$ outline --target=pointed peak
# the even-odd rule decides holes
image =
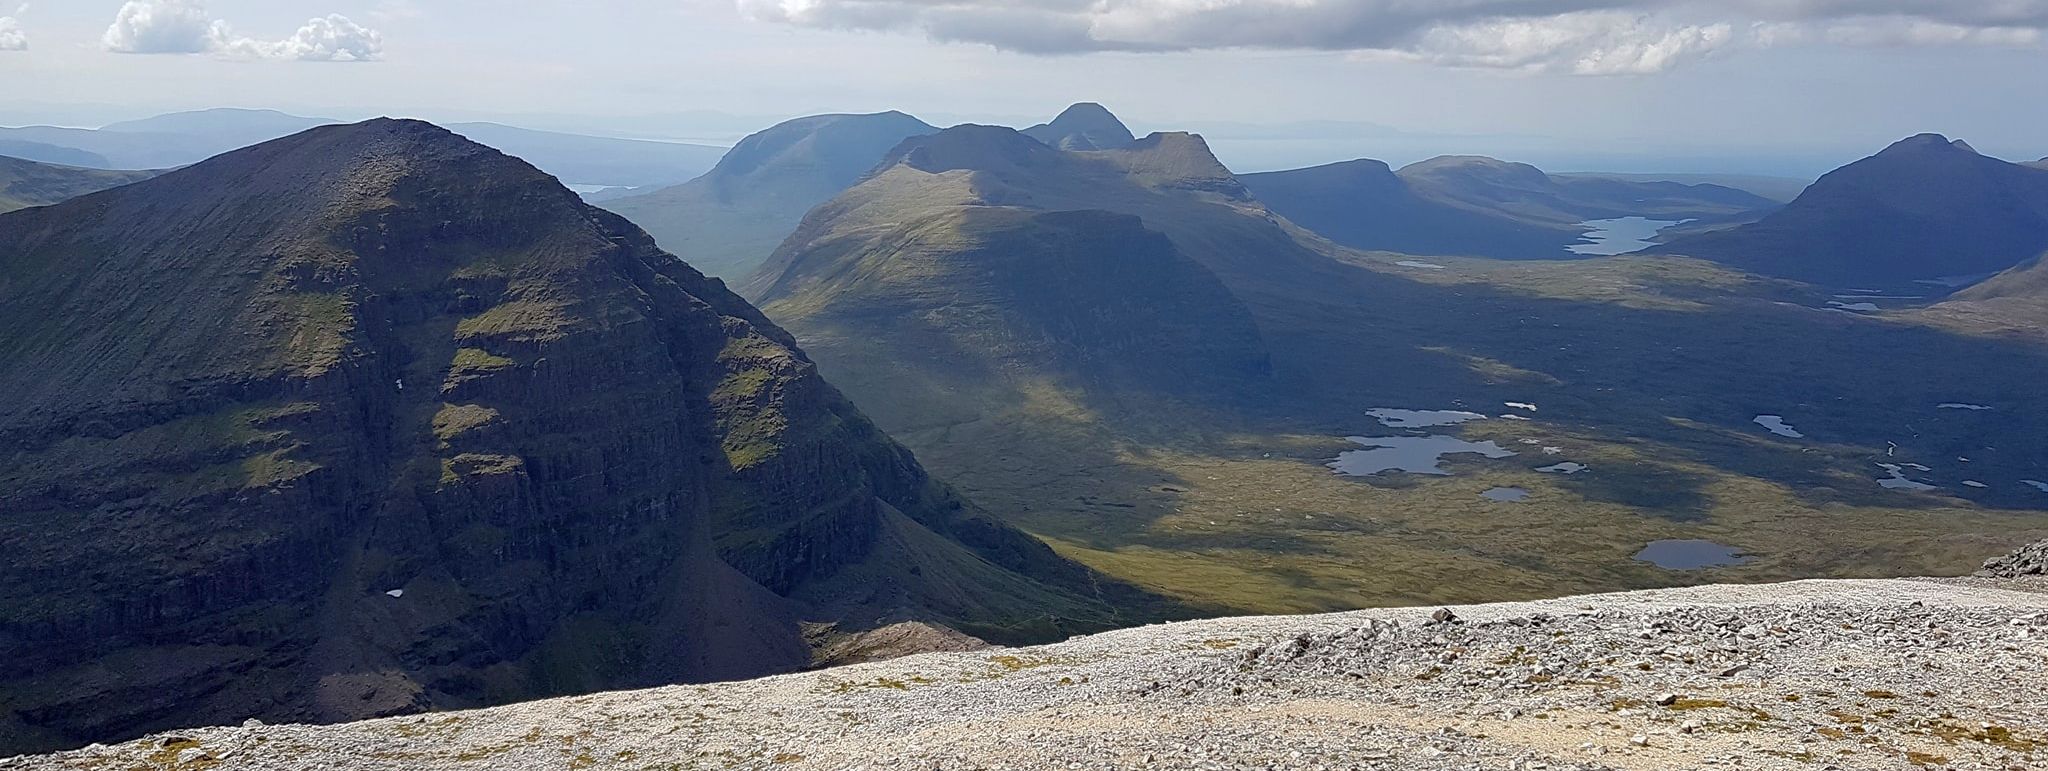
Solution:
[[[1057,124],[1063,121],[1071,123],[1076,122],[1096,123],[1111,122],[1122,125],[1121,121],[1109,110],[1102,104],[1094,102],[1080,102],[1071,105],[1060,113],[1052,123]]]
[[[1050,146],[1065,150],[1096,150],[1121,148],[1130,145],[1136,138],[1125,124],[1100,103],[1082,102],[1070,106],[1051,122],[1026,129],[1023,133]]]

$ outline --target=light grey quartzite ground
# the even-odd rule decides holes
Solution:
[[[751,682],[618,693],[329,727],[269,726],[194,730],[64,754],[0,761],[0,769],[814,769],[1656,769],[2048,769],[2048,580],[2022,578],[1803,582],[1768,586],[1718,586],[1455,608],[1450,623],[1432,621],[1432,608],[1379,610],[1318,616],[1215,620],[1126,630],[1039,648],[940,654]]]

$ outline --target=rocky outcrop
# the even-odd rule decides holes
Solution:
[[[837,622],[857,631],[913,618],[958,627],[988,639],[1045,639],[1107,623],[1094,577],[953,495],[824,381],[791,338],[745,302],[529,165],[421,122],[387,121],[315,129],[102,195],[0,218],[0,487],[0,750],[60,747],[172,726],[262,720],[333,721],[617,688],[755,676],[808,667],[802,622]]]
[[[2011,554],[1989,560],[1985,564],[1980,575],[1999,578],[2013,578],[2048,575],[2048,541],[2042,541],[2021,548]]]

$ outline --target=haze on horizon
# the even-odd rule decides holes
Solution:
[[[1401,163],[1443,153],[1491,154],[1563,169],[1816,174],[1911,134],[1937,130],[2011,160],[2048,156],[2048,102],[2027,96],[2048,93],[2048,0],[1988,1],[1599,0],[1414,2],[1407,0],[1148,0],[991,2],[986,0],[617,0],[504,3],[463,0],[43,0],[0,10],[0,124],[97,125],[174,110],[255,106],[346,120],[393,113],[437,120],[493,120],[588,133],[725,142],[784,117],[824,112],[901,109],[935,122],[1036,123],[1077,99],[1107,103],[1139,131],[1188,128],[1204,132],[1238,171],[1267,170],[1368,156]]]

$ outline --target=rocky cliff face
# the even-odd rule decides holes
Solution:
[[[1087,574],[955,497],[825,383],[791,338],[739,298],[528,165],[424,123],[389,120],[311,130],[100,196],[0,217],[0,478],[0,695],[0,753],[118,738],[144,729],[247,719],[328,721],[639,685],[753,676],[807,666],[801,621],[841,622],[856,630],[908,619],[936,620],[992,639],[1054,636],[1105,619]]]

